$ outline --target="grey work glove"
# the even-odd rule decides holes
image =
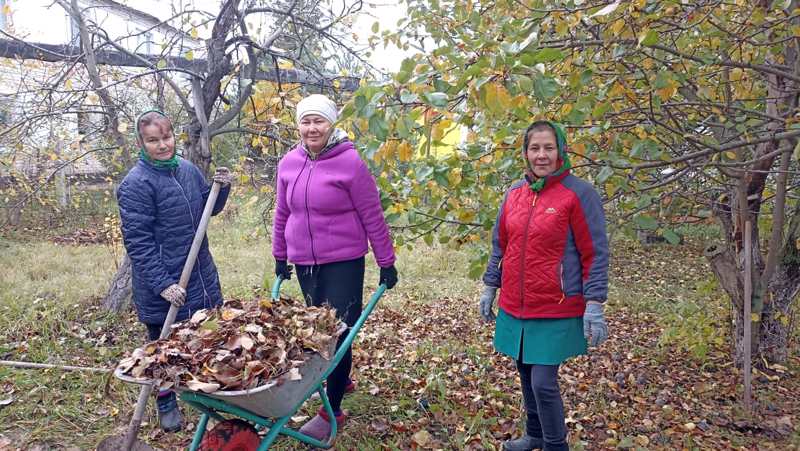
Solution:
[[[222,187],[230,185],[233,178],[233,174],[229,170],[228,168],[224,167],[217,167],[213,176],[212,177],[212,181],[220,183]]]
[[[490,322],[495,321],[495,315],[493,311],[493,306],[496,295],[497,287],[485,286],[480,297],[479,308],[480,314],[485,321]]]
[[[179,307],[183,306],[186,300],[186,292],[180,285],[176,284],[172,284],[161,292],[160,294],[164,299],[175,307]]]
[[[589,341],[589,345],[593,347],[598,346],[608,339],[608,327],[604,315],[604,309],[603,304],[593,302],[587,303],[583,319],[584,336]]]

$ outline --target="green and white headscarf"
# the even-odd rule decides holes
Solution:
[[[179,158],[177,154],[177,150],[173,149],[173,154],[171,158],[167,160],[156,160],[150,157],[145,148],[139,129],[139,124],[144,115],[151,113],[156,113],[170,121],[172,132],[174,138],[174,129],[172,126],[171,121],[166,114],[159,110],[155,109],[151,109],[143,112],[137,117],[135,124],[135,129],[137,140],[140,144],[139,153],[140,159],[141,159],[158,168],[176,169],[179,164]]]

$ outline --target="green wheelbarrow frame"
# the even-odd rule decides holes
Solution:
[[[264,417],[248,410],[194,391],[182,391],[179,399],[202,413],[190,447],[190,451],[196,451],[199,447],[206,430],[209,419],[213,418],[218,421],[226,420],[220,413],[228,414],[245,420],[262,429],[269,429],[256,450],[266,451],[281,434],[295,439],[314,447],[327,449],[331,448],[337,432],[337,423],[323,383],[339,363],[354,340],[363,324],[369,316],[386,289],[385,284],[381,284],[369,300],[355,324],[348,332],[342,344],[336,352],[327,369],[320,378],[295,405],[288,414],[275,418]],[[315,392],[319,394],[324,409],[331,421],[331,434],[327,442],[323,442],[286,426],[290,419]],[[274,283],[272,289],[272,300],[278,300],[282,278],[277,278]]]

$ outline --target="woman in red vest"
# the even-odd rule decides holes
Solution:
[[[608,332],[603,313],[603,304],[607,298],[608,264],[609,253],[602,202],[598,194],[590,184],[570,174],[565,134],[559,125],[548,121],[536,121],[525,131],[523,153],[527,169],[525,177],[507,191],[493,231],[492,252],[483,280],[485,285],[480,301],[480,313],[486,321],[496,321],[494,347],[515,360],[519,371],[527,416],[525,436],[504,442],[503,449],[510,451],[542,449],[548,451],[568,451],[563,404],[557,379],[559,365],[568,358],[587,353],[587,338],[594,347],[607,339]],[[500,291],[498,316],[494,315],[492,308],[498,288]]]

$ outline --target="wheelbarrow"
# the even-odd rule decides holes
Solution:
[[[212,418],[221,423],[234,419],[243,420],[259,429],[267,431],[255,450],[266,451],[281,434],[318,448],[331,448],[337,432],[337,426],[335,416],[324,388],[323,383],[339,363],[354,340],[360,329],[387,288],[382,283],[373,294],[353,327],[349,330],[342,344],[331,360],[325,360],[318,353],[313,353],[301,369],[301,379],[291,381],[286,375],[254,389],[235,391],[220,391],[208,394],[190,390],[183,386],[173,387],[180,395],[180,400],[202,413],[189,449],[195,451],[199,448],[206,432],[208,421]],[[318,393],[331,424],[331,434],[326,443],[286,426],[291,418],[314,393]],[[138,379],[123,375],[117,370],[114,375],[125,382],[141,384],[153,384],[148,380]],[[272,299],[278,301],[282,278],[277,278],[272,287]],[[331,347],[335,348],[337,341],[332,339]],[[340,332],[344,333],[347,329],[344,325]]]

